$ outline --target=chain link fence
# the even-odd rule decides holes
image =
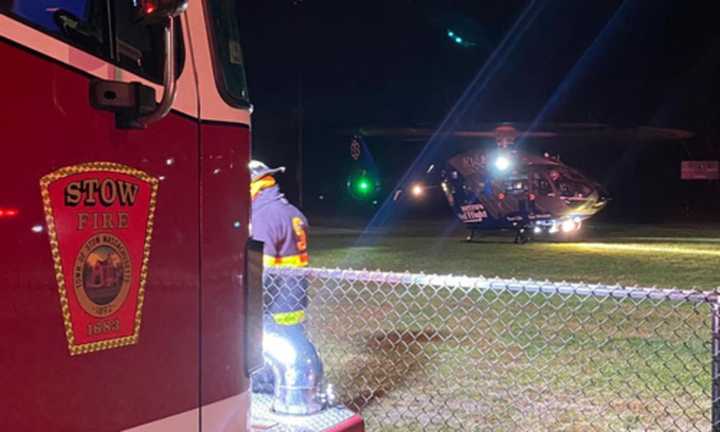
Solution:
[[[326,375],[333,384],[341,402],[363,415],[369,431],[709,431],[717,413],[711,408],[717,400],[718,354],[716,294],[703,292],[417,274],[305,268],[265,270],[266,303],[287,284],[307,287],[309,296],[306,327],[325,364]]]

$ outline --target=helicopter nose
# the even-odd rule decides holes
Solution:
[[[606,206],[610,198],[607,192],[600,188],[600,189],[597,190],[598,196],[597,200],[594,206],[594,207],[598,208],[602,208]]]

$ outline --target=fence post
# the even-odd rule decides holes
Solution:
[[[720,296],[717,292],[712,298],[711,304],[712,322],[712,401],[711,410],[712,432],[720,432]]]

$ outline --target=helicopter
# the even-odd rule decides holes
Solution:
[[[397,201],[403,196],[420,200],[428,189],[437,187],[436,182],[426,178],[436,178],[447,202],[455,215],[469,231],[465,241],[472,242],[480,231],[511,231],[515,233],[514,243],[523,244],[535,238],[575,239],[581,235],[583,223],[604,209],[610,201],[608,193],[600,183],[561,161],[559,156],[546,153],[538,155],[518,148],[517,141],[531,139],[549,139],[562,137],[581,138],[605,138],[611,136],[616,139],[687,139],[693,135],[687,131],[653,128],[613,129],[601,124],[562,124],[540,130],[528,127],[524,132],[519,124],[503,123],[486,130],[457,131],[447,134],[455,140],[471,140],[470,146],[452,152],[438,164],[431,164],[425,173],[426,179],[413,181],[395,192],[393,199]],[[416,129],[375,129],[364,131],[364,136],[394,136],[409,140],[420,140],[432,134],[432,130]],[[484,146],[477,140],[494,138],[496,146]]]
[[[601,211],[609,201],[608,195],[600,184],[548,154],[537,156],[511,148],[514,138],[509,134],[499,138],[497,151],[475,149],[458,154],[448,160],[446,169],[442,171],[441,187],[452,210],[469,230],[468,241],[472,241],[477,230],[515,230],[515,243],[526,244],[531,235],[561,235],[566,237],[578,234],[583,222]]]

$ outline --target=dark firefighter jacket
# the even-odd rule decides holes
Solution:
[[[263,257],[264,267],[303,267],[308,265],[307,240],[307,219],[298,209],[288,202],[280,192],[278,186],[272,186],[259,192],[254,199],[252,205],[251,225],[252,237],[264,243]],[[266,305],[275,322],[279,324],[290,325],[298,324],[304,320],[304,310],[307,305],[307,293],[306,283],[301,278],[289,276],[273,276],[265,278]]]

